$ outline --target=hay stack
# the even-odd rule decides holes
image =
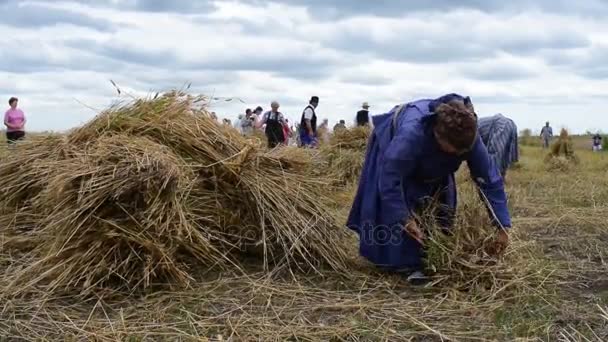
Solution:
[[[328,146],[323,146],[321,152],[327,164],[327,168],[332,178],[336,179],[339,186],[347,185],[358,181],[363,166],[367,144],[371,131],[368,127],[357,127],[349,129],[344,129],[337,132],[333,135]]]
[[[548,170],[568,171],[573,165],[578,164],[579,160],[574,151],[572,141],[566,129],[562,129],[558,139],[551,147],[549,154],[546,156],[545,161]]]
[[[0,164],[0,171],[3,181],[0,222],[6,223],[4,230],[14,235],[25,230],[35,246],[30,251],[38,261],[14,276],[13,285],[19,289],[38,284],[47,285],[49,290],[65,290],[77,288],[85,292],[99,286],[133,289],[148,287],[156,282],[185,285],[193,277],[189,270],[192,264],[224,268],[240,268],[243,254],[255,255],[267,269],[276,264],[311,269],[323,264],[337,271],[344,270],[348,255],[349,233],[335,222],[325,205],[327,181],[308,175],[309,165],[304,161],[259,149],[232,129],[220,125],[203,110],[192,110],[198,99],[173,93],[153,100],[137,100],[134,104],[109,109],[87,124],[64,137],[36,143],[26,143]]]
[[[366,126],[364,127],[355,127],[353,128],[340,130],[333,135],[331,139],[331,145],[340,147],[346,149],[350,149],[354,150],[365,151],[369,137],[371,134],[371,129]]]

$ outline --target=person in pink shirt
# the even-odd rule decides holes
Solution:
[[[4,118],[4,123],[7,128],[6,138],[9,144],[13,144],[17,141],[23,139],[25,136],[25,127],[26,119],[23,111],[17,108],[18,103],[18,99],[15,97],[10,97],[9,102],[10,108],[6,112]]]

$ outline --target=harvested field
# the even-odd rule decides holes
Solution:
[[[484,251],[493,233],[473,186],[460,174],[460,207],[453,237],[433,233],[429,246],[429,261],[436,271],[432,285],[420,288],[412,287],[398,276],[381,273],[357,257],[357,240],[342,226],[355,188],[352,182],[337,191],[332,179],[310,171],[328,166],[316,153],[290,148],[267,151],[210,121],[203,111],[187,114],[192,103],[165,97],[159,102],[141,102],[114,108],[68,136],[48,137],[25,143],[3,156],[0,171],[2,181],[0,259],[0,336],[8,340],[59,340],[142,341],[152,340],[215,341],[343,341],[603,341],[608,339],[608,267],[608,155],[576,150],[581,163],[570,173],[547,173],[542,149],[525,146],[519,168],[508,173],[508,189],[514,225],[511,245],[501,260],[490,259]]]

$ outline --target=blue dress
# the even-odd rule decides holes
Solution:
[[[467,100],[457,94],[450,94],[435,100],[419,100],[394,109],[389,113],[373,117],[374,130],[370,138],[358,189],[346,225],[359,234],[361,255],[376,265],[390,269],[421,269],[424,252],[422,246],[404,231],[403,226],[412,213],[424,206],[429,197],[438,195],[443,208],[436,215],[438,222],[446,228],[451,226],[456,203],[456,187],[454,175],[463,161],[467,161],[472,177],[486,197],[495,214],[493,222],[506,228],[511,226],[503,180],[489,156],[485,146],[479,136],[469,152],[461,156],[450,155],[441,150],[433,135],[434,109],[438,104],[455,98]],[[393,124],[393,113],[400,109],[397,119]]]

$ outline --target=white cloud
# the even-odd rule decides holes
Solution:
[[[344,119],[351,122],[362,101],[369,101],[375,113],[387,111],[398,103],[422,97],[436,97],[449,92],[458,92],[472,97],[481,116],[501,112],[514,118],[520,127],[535,128],[548,120],[581,132],[595,125],[608,132],[608,117],[602,113],[608,70],[603,64],[608,52],[608,24],[599,16],[589,15],[606,11],[608,6],[594,0],[583,0],[577,3],[560,1],[549,9],[546,1],[528,2],[516,1],[508,5],[497,2],[431,0],[424,6],[406,2],[382,1],[373,7],[336,0],[267,2],[250,0],[234,1],[179,1],[175,2],[124,0],[51,2],[10,0],[3,5],[12,10],[13,18],[0,23],[0,33],[4,38],[0,43],[0,99],[18,95],[32,130],[65,129],[79,124],[95,115],[87,106],[102,109],[118,99],[109,79],[115,80],[124,90],[136,95],[166,90],[192,82],[193,91],[221,97],[239,97],[246,102],[214,102],[213,109],[221,115],[234,118],[246,108],[261,105],[267,108],[272,100],[280,101],[283,112],[296,121],[311,95],[321,96],[320,115],[334,121]]]

